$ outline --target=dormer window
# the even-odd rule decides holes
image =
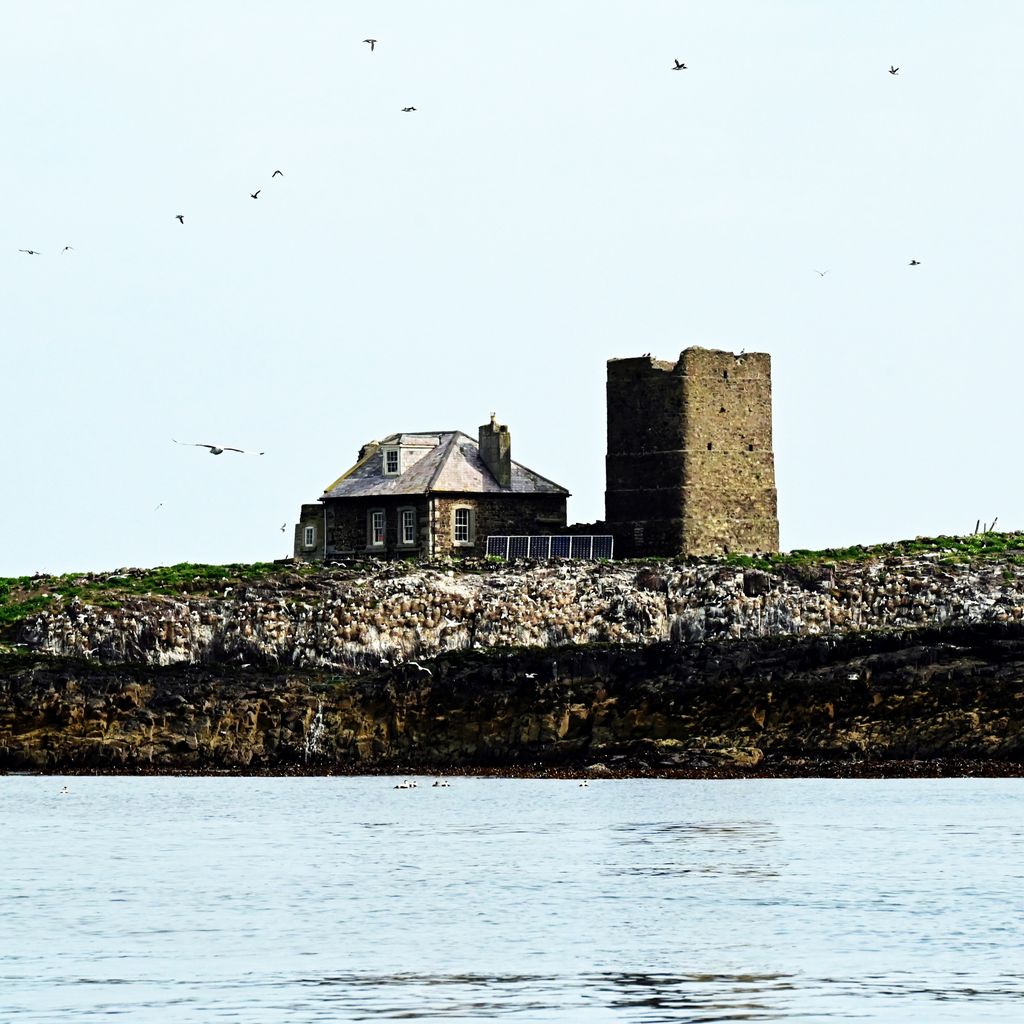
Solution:
[[[396,448],[388,448],[384,449],[384,475],[400,475],[400,449]]]

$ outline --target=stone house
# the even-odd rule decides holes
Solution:
[[[362,446],[356,463],[327,488],[317,503],[303,505],[294,536],[294,556],[300,560],[315,560],[349,557],[424,557],[483,555],[489,534],[548,534],[565,530],[568,490],[512,460],[509,428],[496,422],[492,414],[491,421],[479,428],[477,440],[460,431],[397,433]]]

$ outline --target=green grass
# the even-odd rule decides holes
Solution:
[[[221,592],[228,586],[235,587],[262,582],[276,575],[310,575],[317,570],[309,565],[281,565],[265,563],[215,565],[181,563],[176,565],[112,573],[0,578],[0,639],[11,636],[14,625],[57,600],[64,602],[77,598],[88,604],[116,608],[126,597],[156,594],[169,596]]]
[[[940,536],[932,538],[919,538],[875,545],[855,545],[843,548],[831,548],[818,551],[795,549],[789,552],[760,555],[729,555],[724,560],[727,564],[767,570],[789,566],[794,567],[857,562],[893,557],[910,557],[926,555],[937,555],[939,564],[959,564],[986,559],[997,559],[1007,564],[1024,566],[1024,534],[987,532],[964,536]]]

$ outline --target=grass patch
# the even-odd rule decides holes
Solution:
[[[729,555],[724,558],[725,564],[768,570],[789,566],[793,567],[858,562],[893,557],[933,556],[941,564],[962,564],[984,559],[997,559],[1008,564],[1024,566],[1024,534],[1018,532],[1010,533],[987,532],[964,536],[940,536],[932,538],[919,538],[875,545],[857,545],[841,548],[830,548],[817,551],[798,549],[787,552],[758,555]]]

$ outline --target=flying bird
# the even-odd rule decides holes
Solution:
[[[184,223],[184,216],[180,214],[176,215],[176,219],[182,224]]]
[[[376,39],[369,38],[362,41],[370,45],[371,52],[373,52],[377,41]]]
[[[889,71],[890,75],[897,75],[900,69],[896,66],[891,65]]]
[[[914,266],[921,265],[919,260],[913,259],[909,262],[908,266]]]
[[[175,444],[186,446],[206,447],[211,455],[219,455],[227,451],[235,452],[243,454],[262,455],[265,452],[249,452],[245,450],[234,447],[226,446],[219,446],[211,444],[199,443],[187,443],[179,442],[175,439],[172,439]]]
[[[65,253],[69,251],[73,251],[74,246],[68,245],[67,245],[62,248],[61,253]]]
[[[283,523],[280,528],[281,532],[285,532],[286,530],[287,524]]]
[[[283,176],[283,172],[280,170],[275,170],[272,175],[272,178],[278,176]]]
[[[36,255],[41,254],[37,251],[28,249],[20,249],[17,251],[32,255]]]
[[[416,111],[416,108],[412,106],[410,106],[402,108],[402,112],[412,112]]]
[[[822,271],[815,269],[814,272],[823,277],[830,271],[828,270]]]
[[[254,193],[250,194],[250,198],[257,199],[261,189],[259,189]]]
[[[674,66],[671,70],[683,70],[687,69],[687,65],[681,62],[674,58]]]

